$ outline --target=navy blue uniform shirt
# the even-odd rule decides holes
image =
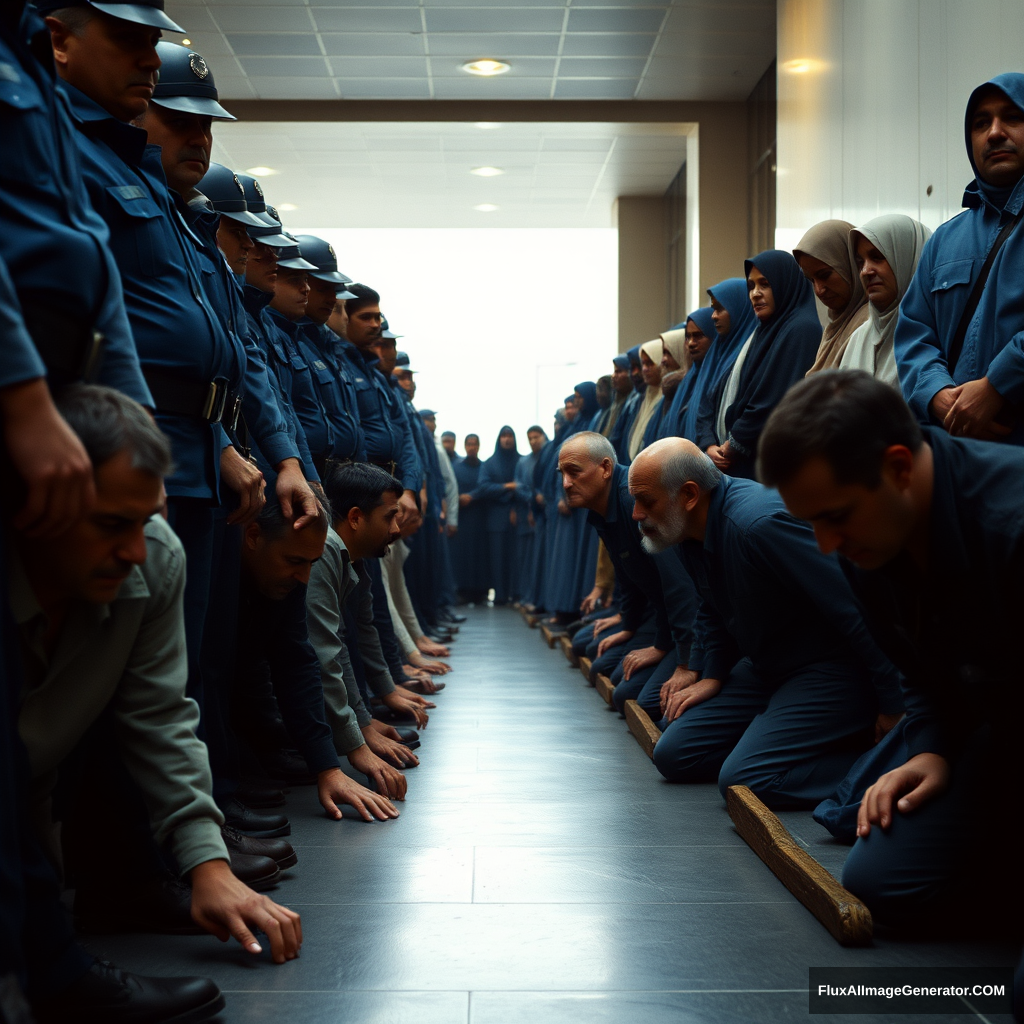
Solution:
[[[0,248],[21,305],[42,300],[67,314],[85,318],[106,340],[98,381],[114,388],[152,408],[152,399],[143,378],[124,306],[120,276],[108,246],[109,230],[92,206],[83,181],[74,129],[65,94],[57,87],[49,31],[29,6],[15,28],[0,27]]]
[[[902,710],[899,673],[877,647],[865,624],[862,609],[845,578],[837,557],[819,552],[811,526],[790,516],[777,493],[747,479],[723,477],[711,495],[704,543],[687,540],[676,546],[677,555],[693,580],[700,599],[696,623],[695,655],[690,666],[707,678],[726,679],[736,662],[746,656],[766,681],[779,685],[789,676],[816,663],[844,661],[859,663],[871,677],[879,697],[879,711],[892,714]]]

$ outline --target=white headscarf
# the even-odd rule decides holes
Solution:
[[[840,369],[864,369],[879,379],[898,387],[898,378],[893,347],[893,340],[900,304],[915,273],[923,246],[932,233],[927,227],[906,215],[892,214],[876,218],[850,232],[850,253],[855,253],[857,238],[863,236],[882,253],[894,273],[897,289],[896,298],[886,310],[879,310],[869,302],[869,319],[851,337],[840,363]]]
[[[631,461],[643,447],[643,440],[647,425],[663,398],[660,384],[647,387],[629,436],[628,453]],[[664,352],[663,342],[660,337],[642,344],[640,351],[650,359],[655,366],[659,366]]]

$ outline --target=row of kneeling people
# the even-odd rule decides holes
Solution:
[[[212,67],[193,49],[159,38],[180,30],[157,0],[138,3],[41,0],[35,7],[16,4],[0,18],[0,96],[5,136],[0,169],[0,394],[3,428],[4,612],[0,629],[0,1017],[17,1012],[26,998],[37,1021],[207,1021],[225,1005],[217,986],[205,979],[144,979],[97,961],[78,946],[61,906],[58,876],[74,891],[75,924],[83,931],[208,931],[281,963],[296,958],[303,939],[299,915],[265,895],[298,860],[287,840],[286,786],[313,785],[328,818],[395,819],[433,702],[460,620],[448,542],[458,523],[458,490],[449,460],[414,405],[415,375],[381,312],[379,293],[343,274],[327,239],[289,234],[256,178],[210,161],[215,122],[233,119],[219,101]]]

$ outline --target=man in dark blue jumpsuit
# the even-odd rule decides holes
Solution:
[[[861,610],[836,559],[818,552],[811,529],[788,514],[779,496],[753,481],[723,476],[706,455],[688,440],[667,437],[641,452],[630,469],[630,489],[635,499],[634,513],[650,549],[662,550],[672,545],[695,585],[700,599],[688,680],[667,702],[665,730],[654,751],[655,765],[671,781],[711,781],[717,778],[723,794],[730,785],[747,785],[769,806],[780,808],[812,807],[831,792],[877,733],[889,731],[902,711],[898,674],[878,649],[863,623]]]
[[[824,372],[795,386],[777,407],[760,442],[760,474],[778,488],[792,514],[811,523],[821,551],[836,551],[863,604],[871,632],[903,674],[907,718],[902,725],[903,752],[883,775],[865,776],[853,792],[860,801],[856,842],[844,867],[843,882],[884,922],[931,926],[949,916],[951,901],[979,914],[1020,920],[1015,886],[1021,860],[1020,831],[1001,823],[1019,818],[1022,771],[1022,624],[1024,613],[1024,455],[1018,447],[951,437],[939,427],[920,428],[900,396],[864,372]],[[1022,980],[1018,970],[1017,1009],[1021,1020]]]
[[[672,554],[648,554],[642,547],[640,533],[632,518],[634,502],[628,488],[628,469],[616,464],[615,451],[610,441],[597,432],[582,432],[567,439],[559,453],[559,468],[567,501],[572,508],[589,508],[588,520],[606,546],[613,563],[621,594],[619,609],[622,641],[611,646],[611,654],[620,649],[621,672],[611,673],[598,669],[615,681],[614,704],[621,713],[627,700],[636,699],[655,720],[660,720],[660,694],[662,686],[671,679],[682,679],[689,662],[693,620],[696,609],[696,597],[689,577]]]

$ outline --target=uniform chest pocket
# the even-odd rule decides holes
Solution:
[[[119,268],[130,275],[134,271],[148,277],[158,276],[160,272],[160,254],[164,237],[160,219],[164,214],[145,188],[140,185],[117,185],[107,187],[108,196],[124,215],[120,225],[111,225],[112,245],[117,253],[129,255],[125,250],[134,247],[135,267]]]
[[[930,292],[935,293],[945,292],[960,285],[967,285],[971,280],[975,261],[970,259],[949,262],[938,266],[934,270]]]
[[[319,385],[333,389],[337,388],[338,383],[336,374],[331,367],[317,359],[313,364],[313,371],[315,378]]]

